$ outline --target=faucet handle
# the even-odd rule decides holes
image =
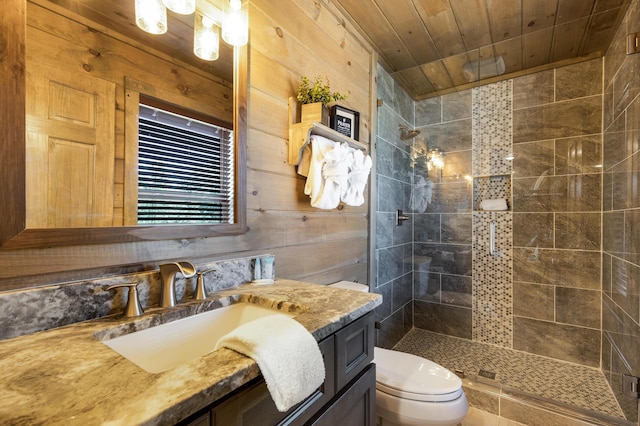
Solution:
[[[177,262],[177,263],[180,267],[182,275],[186,278],[190,278],[196,275],[196,268],[191,262],[185,261],[179,261],[181,262]]]
[[[205,287],[204,274],[211,272],[216,270],[214,269],[211,269],[203,271],[197,272],[197,279],[196,290],[194,294],[194,300],[203,300],[207,298],[206,288]]]
[[[129,287],[128,298],[124,312],[124,316],[129,317],[133,317],[143,315],[144,311],[139,301],[137,289],[138,282],[131,282],[127,283],[116,284],[108,287],[105,290],[109,290],[122,287]]]

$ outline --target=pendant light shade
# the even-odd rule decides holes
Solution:
[[[196,9],[196,0],[163,0],[164,5],[170,10],[175,13],[185,15],[189,15],[194,13]]]
[[[234,46],[242,46],[248,43],[248,14],[246,7],[242,0],[229,0],[224,18],[223,17],[222,34],[223,40],[227,43]]]
[[[139,28],[151,34],[164,34],[167,30],[167,12],[162,0],[135,0],[135,5],[136,23]]]
[[[219,44],[220,38],[218,25],[215,24],[213,20],[199,12],[196,12],[194,20],[194,52],[196,56],[204,60],[213,61],[219,58]]]

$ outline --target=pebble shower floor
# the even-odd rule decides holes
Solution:
[[[600,370],[523,352],[445,335],[414,328],[397,343],[394,349],[400,351],[414,354],[431,360],[452,371],[463,370],[467,377],[476,376],[480,370],[496,373],[495,379],[496,385],[531,394],[556,402],[592,412],[624,420],[624,416],[605,378]]]

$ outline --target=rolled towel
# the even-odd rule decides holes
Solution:
[[[264,378],[272,398],[278,410],[282,412],[286,411],[309,396],[323,383],[325,376],[325,367],[319,347],[313,336],[299,323],[293,319],[282,315],[271,315],[247,323],[235,329],[220,339],[216,345],[216,349],[223,347],[231,349],[254,359],[258,365]]]
[[[309,166],[307,171],[307,179],[305,184],[304,193],[313,199],[323,193],[325,181],[322,174],[326,153],[334,149],[336,143],[326,138],[314,134],[310,139],[310,144],[311,146],[309,160]]]
[[[324,157],[324,163],[322,167],[322,177],[324,181],[320,192],[311,196],[311,206],[316,208],[327,209],[333,209],[338,207],[343,193],[345,192],[348,185],[348,174],[353,161],[352,149],[345,143],[336,143],[334,149],[327,152]]]
[[[499,199],[488,199],[482,200],[480,207],[483,210],[490,210],[499,211],[508,210],[507,202],[506,199],[501,198]]]
[[[364,202],[364,192],[372,164],[371,156],[365,154],[360,150],[351,149],[353,153],[353,160],[348,177],[348,185],[346,189],[343,193],[341,199],[344,203],[350,206],[361,206]]]

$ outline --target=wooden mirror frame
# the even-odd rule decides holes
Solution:
[[[237,235],[247,232],[246,219],[246,162],[248,46],[234,49],[234,117],[233,121],[236,147],[236,190],[235,205],[236,219],[234,224],[120,226],[92,228],[48,228],[26,229],[26,218],[25,170],[26,162],[26,25],[27,0],[0,0],[0,10],[12,12],[0,14],[0,118],[0,236],[0,250],[73,245],[117,243]]]

